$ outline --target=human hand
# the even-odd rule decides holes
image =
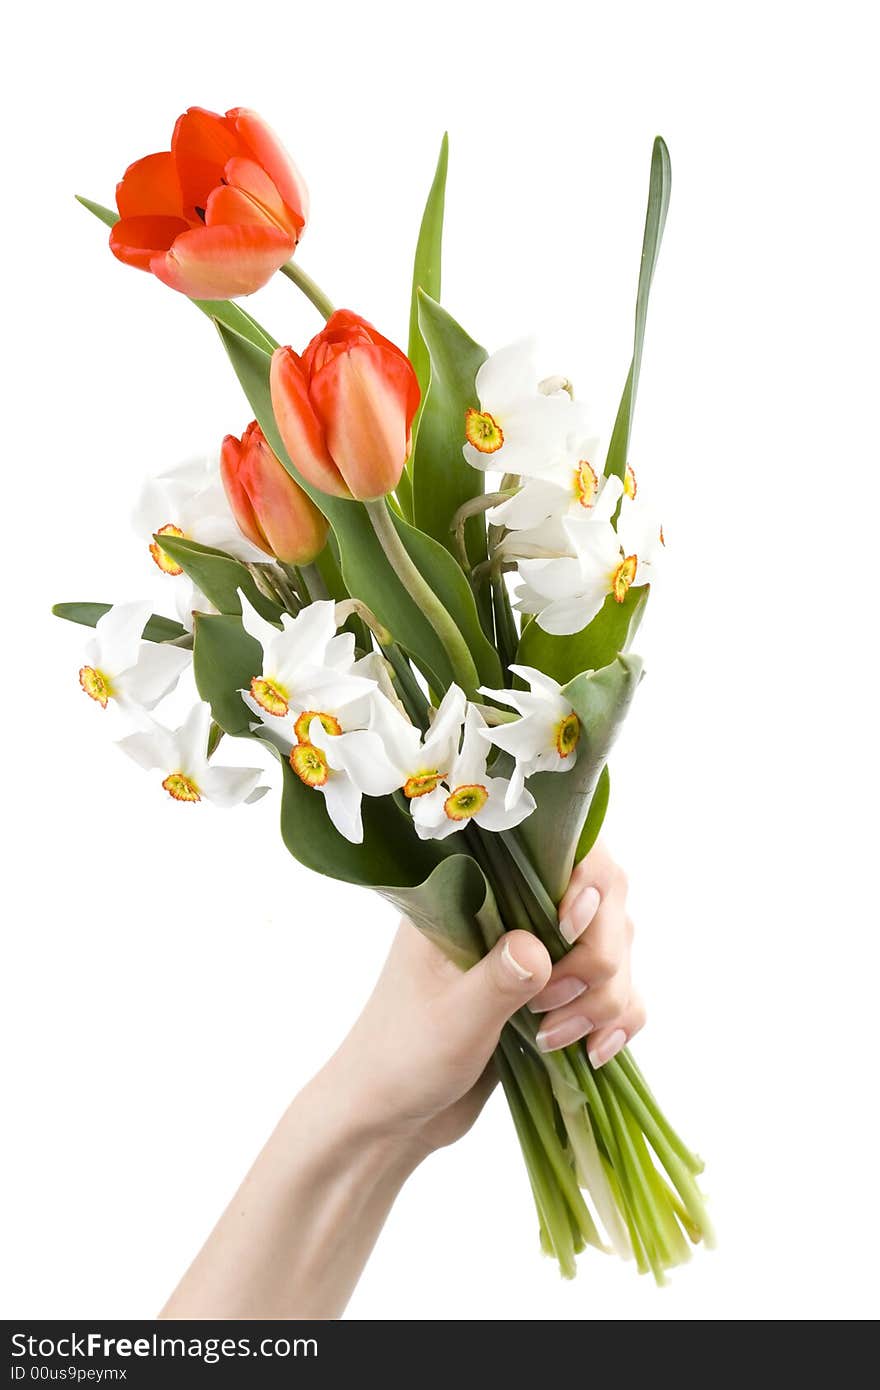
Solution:
[[[330,1067],[344,1071],[346,1091],[368,1108],[377,1126],[412,1141],[421,1153],[453,1142],[470,1128],[496,1081],[490,1062],[504,1024],[524,1004],[543,1014],[538,1043],[548,1051],[587,1037],[592,1062],[598,1066],[615,1054],[644,1023],[643,1007],[629,984],[632,924],[626,912],[626,878],[604,848],[598,845],[578,866],[559,908],[560,932],[574,947],[554,967],[541,941],[524,931],[510,932],[473,968],[463,973],[408,921],[403,921],[371,998]]]

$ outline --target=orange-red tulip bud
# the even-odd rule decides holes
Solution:
[[[223,116],[194,106],[177,120],[169,151],[146,156],[130,166],[117,186],[116,197],[120,219],[111,230],[110,248],[122,262],[153,273],[168,286],[198,299],[223,299],[249,294],[260,288],[293,253],[308,219],[308,194],[301,176],[269,127],[252,111],[237,107]]]
[[[258,423],[254,421],[246,429],[240,440],[231,434],[224,439],[221,452],[221,474],[226,494],[237,523],[245,537],[268,555],[289,564],[304,565],[315,559],[325,545],[329,525],[324,516],[286,470],[270,447]]]
[[[336,311],[300,357],[289,347],[278,348],[273,355],[270,378],[272,403],[278,427],[292,463],[309,483],[329,494],[367,500],[378,498],[395,488],[411,449],[411,426],[421,398],[417,378],[407,356],[362,318],[348,310]]]

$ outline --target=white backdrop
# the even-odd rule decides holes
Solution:
[[[106,202],[129,160],[167,144],[175,116],[188,105],[254,105],[282,133],[311,185],[314,213],[299,259],[332,295],[404,342],[411,251],[442,130],[451,131],[445,303],[489,349],[536,329],[545,370],[569,373],[607,432],[626,371],[651,140],[662,131],[673,155],[673,202],[651,308],[632,456],[644,486],[663,499],[669,574],[637,643],[650,669],[616,754],[607,839],[631,875],[640,979],[652,1016],[636,1050],[671,1117],[703,1154],[720,1244],[658,1291],[627,1268],[588,1254],[571,1286],[538,1253],[528,1189],[504,1105],[497,1097],[469,1139],[428,1162],[403,1193],[349,1310],[360,1319],[844,1319],[875,1315],[876,1183],[877,937],[876,536],[878,511],[876,86],[865,5],[559,3],[550,8],[489,3],[234,6],[219,2],[142,16],[102,3],[15,18],[17,53],[7,80],[3,353],[13,384],[4,415],[5,966],[4,1316],[153,1316],[290,1097],[332,1050],[371,987],[394,925],[381,901],[310,875],[287,857],[277,837],[275,798],[234,813],[172,805],[102,737],[102,715],[76,685],[84,633],[48,616],[53,600],[154,596],[163,584],[128,527],[140,479],[245,425],[250,415],[210,327],[178,297],[111,259],[102,229],[71,200],[75,190]],[[289,283],[278,281],[256,308],[279,337],[301,345],[320,323]]]

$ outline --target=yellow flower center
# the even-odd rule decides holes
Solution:
[[[411,799],[417,798],[435,790],[446,774],[436,769],[418,771],[406,780],[402,788],[404,796]]]
[[[586,460],[581,460],[573,471],[573,494],[576,501],[586,509],[590,509],[594,504],[598,490],[598,478],[590,463]]]
[[[621,561],[612,574],[611,583],[611,591],[618,604],[623,602],[629,589],[634,581],[638,563],[636,555],[630,555]]]
[[[175,801],[196,802],[200,801],[201,796],[198,788],[191,778],[187,777],[184,773],[178,771],[167,776],[161,785]]]
[[[624,493],[630,500],[635,499],[637,491],[637,483],[635,473],[629,463],[626,468],[623,487]]]
[[[89,666],[85,666],[79,670],[79,680],[82,688],[89,697],[99,703],[102,708],[106,708],[108,701],[114,694],[109,677],[104,672]]]
[[[464,821],[469,819],[480,811],[488,799],[488,791],[485,786],[478,784],[466,784],[455,788],[444,803],[444,809],[447,816],[454,821]]]
[[[577,715],[572,711],[563,718],[555,728],[555,742],[557,750],[561,757],[565,758],[573,753],[579,741],[581,730],[580,721]]]
[[[327,735],[336,736],[342,734],[343,730],[338,720],[332,715],[319,711],[307,710],[302,712],[295,722],[294,729],[298,742],[304,744],[309,742],[309,733],[312,720],[318,719]]]
[[[303,742],[295,745],[290,754],[290,764],[294,772],[306,785],[315,788],[325,785],[330,775],[329,765],[323,751],[311,744]]]
[[[265,677],[253,677],[251,681],[251,693],[258,705],[268,713],[275,716],[285,716],[288,711],[288,694],[285,688],[279,683]]]
[[[465,433],[468,442],[481,453],[491,454],[500,449],[504,442],[504,434],[502,428],[491,414],[468,408],[465,415]]]
[[[154,541],[149,546],[150,553],[154,561],[161,571],[167,575],[176,576],[183,574],[183,568],[167,554],[158,543]],[[185,534],[179,527],[169,523],[160,528],[155,534],[184,538]]]

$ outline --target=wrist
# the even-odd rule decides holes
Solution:
[[[324,1066],[296,1099],[288,1112],[296,1128],[302,1124],[304,1112],[309,1112],[309,1120],[323,1136],[326,1163],[368,1171],[371,1181],[387,1181],[390,1186],[400,1186],[431,1150],[422,1137],[422,1125],[401,1115],[389,1097],[384,1096],[353,1064],[353,1060],[342,1048]]]

